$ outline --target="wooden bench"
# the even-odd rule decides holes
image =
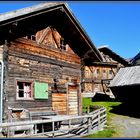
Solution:
[[[29,116],[30,120],[38,120],[43,119],[43,116],[56,116],[57,114],[56,110],[55,112],[51,107],[43,107],[39,108],[31,108],[27,109],[29,110]],[[52,123],[48,123],[44,124],[37,124],[36,126],[39,133],[43,131],[51,131],[52,129]]]
[[[29,112],[29,116],[30,120],[41,119],[43,119],[39,116],[52,116],[55,115],[53,116],[57,115],[57,112],[56,111],[52,111],[54,110],[50,107],[42,107],[40,108],[28,108]]]

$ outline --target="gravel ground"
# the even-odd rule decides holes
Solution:
[[[112,119],[111,124],[117,126],[115,127],[117,132],[118,132],[119,136],[120,137],[124,138],[123,137],[127,138],[125,137],[134,138],[139,137],[140,139],[140,119],[130,117],[118,115],[114,116]]]

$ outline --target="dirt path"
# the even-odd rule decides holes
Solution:
[[[117,133],[117,137],[123,137],[121,138],[126,137],[124,138],[128,137],[135,138],[133,137],[137,138],[135,137],[139,138],[138,137],[140,138],[140,119],[130,117],[118,115],[115,115],[112,119],[111,124],[115,126]]]

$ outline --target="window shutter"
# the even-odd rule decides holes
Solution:
[[[34,98],[37,99],[48,99],[48,83],[38,82],[35,81],[34,88]]]

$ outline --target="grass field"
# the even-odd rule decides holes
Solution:
[[[86,136],[83,138],[110,138],[118,135],[117,134],[117,133],[114,126],[111,125],[111,118],[116,114],[114,114],[110,112],[113,107],[116,106],[120,105],[122,103],[120,102],[112,102],[114,101],[110,102],[92,102],[92,99],[90,98],[83,98],[83,107],[86,107],[91,105],[94,106],[104,106],[107,110],[107,126],[108,126],[105,130],[97,132],[97,133]]]

